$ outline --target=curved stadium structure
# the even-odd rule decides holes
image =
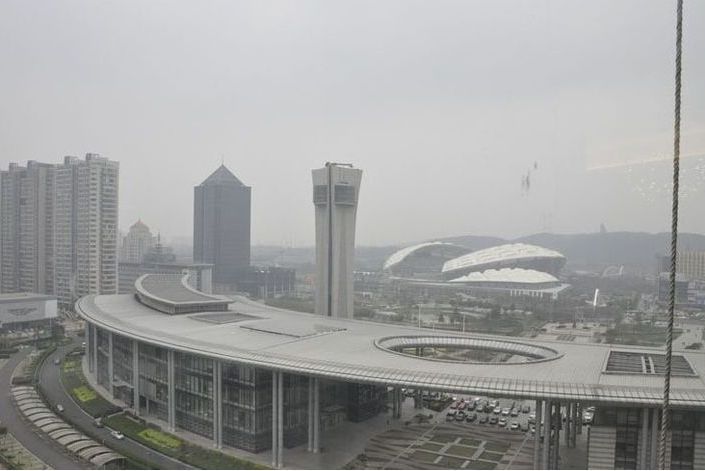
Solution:
[[[444,263],[442,271],[444,279],[454,279],[472,272],[484,271],[488,269],[517,268],[531,269],[556,275],[562,269],[566,262],[565,257],[558,252],[530,244],[517,243],[497,246],[465,254]]]
[[[86,322],[86,370],[101,392],[123,402],[138,415],[176,431],[189,431],[213,441],[215,446],[228,446],[258,453],[271,448],[273,466],[283,466],[283,448],[308,443],[309,451],[319,451],[328,414],[343,414],[342,420],[361,421],[380,413],[391,396],[395,415],[401,413],[401,388],[536,400],[536,411],[563,406],[569,412],[566,428],[574,427],[583,406],[598,405],[598,413],[588,453],[614,462],[614,434],[623,410],[638,417],[634,438],[642,456],[639,462],[643,468],[655,459],[655,451],[649,444],[656,433],[662,394],[663,355],[661,350],[607,345],[526,341],[495,336],[430,333],[413,328],[344,319],[336,319],[268,307],[237,296],[232,301],[192,290],[181,275],[146,275],[139,279],[139,295],[93,295],[80,298],[75,309]],[[705,386],[701,372],[705,371],[705,356],[696,352],[684,351],[675,353],[672,404],[687,430],[691,448],[705,444]],[[424,357],[424,348],[478,352],[480,360],[448,360]],[[490,360],[492,353],[511,358],[503,363]],[[612,442],[611,456],[603,449]],[[534,446],[541,449],[537,433]]]
[[[387,258],[383,266],[383,270],[396,275],[401,275],[408,276],[412,275],[421,276],[426,276],[440,272],[442,267],[445,262],[468,252],[468,249],[460,245],[436,241],[437,242],[428,242],[406,247],[399,250]]]

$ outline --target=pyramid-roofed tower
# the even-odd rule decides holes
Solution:
[[[213,282],[215,289],[234,290],[246,274],[250,265],[251,190],[224,165],[221,165],[199,185],[194,188],[194,243],[193,254],[194,262],[213,264]]]

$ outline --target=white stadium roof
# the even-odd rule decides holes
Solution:
[[[459,270],[482,266],[494,263],[505,263],[514,260],[553,259],[566,259],[563,255],[556,251],[533,245],[520,243],[501,245],[469,253],[448,261],[444,265],[442,270],[444,273]]]
[[[449,247],[461,249],[465,248],[455,244],[435,241],[433,242],[427,242],[418,244],[400,249],[387,258],[383,266],[383,270],[387,270],[404,261],[409,256],[421,250],[431,247]]]
[[[513,268],[504,268],[502,269],[491,269],[480,272],[473,272],[461,277],[451,280],[451,282],[466,283],[516,283],[529,284],[552,283],[559,283],[558,279],[552,275],[544,272],[529,269]]]

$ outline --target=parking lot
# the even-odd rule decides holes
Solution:
[[[488,427],[503,428],[518,433],[526,433],[530,431],[532,423],[535,418],[534,401],[517,401],[509,399],[497,399],[479,396],[454,396],[452,404],[441,413],[447,422],[466,423]]]

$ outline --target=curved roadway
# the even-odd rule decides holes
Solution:
[[[28,450],[52,469],[89,469],[85,463],[67,453],[65,449],[52,440],[42,434],[25,420],[11,399],[11,377],[15,368],[32,350],[28,348],[20,351],[9,359],[0,370],[0,420],[7,428],[10,433]]]
[[[54,359],[61,359],[67,353],[79,345],[81,341],[75,341],[71,344],[60,347],[46,359],[39,371],[40,382],[43,392],[52,405],[61,403],[65,410],[63,414],[78,430],[90,430],[91,436],[117,452],[138,457],[152,466],[161,469],[194,469],[186,464],[162,454],[126,437],[122,440],[118,440],[111,436],[109,428],[95,428],[94,419],[83,411],[74,401],[64,388],[60,378],[60,367],[54,364]]]

